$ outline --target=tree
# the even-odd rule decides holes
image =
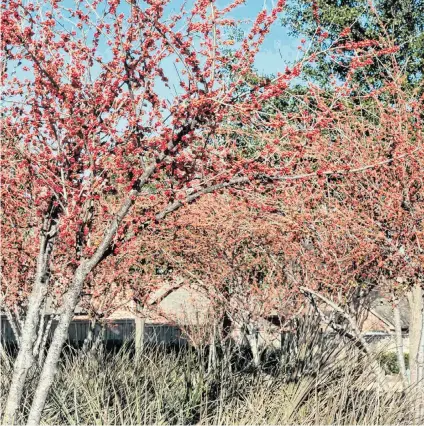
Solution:
[[[316,161],[316,168],[326,163],[334,171],[327,174],[321,171],[321,183],[316,182],[315,191],[308,197],[299,192],[309,203],[307,210],[309,218],[304,224],[301,237],[305,243],[298,278],[298,285],[336,300],[337,304],[344,307],[353,320],[357,314],[357,302],[350,307],[351,296],[359,296],[359,300],[371,290],[377,290],[397,305],[400,297],[408,297],[411,311],[409,352],[411,361],[410,384],[418,384],[423,376],[423,322],[424,316],[423,293],[423,228],[424,188],[422,183],[423,147],[422,96],[418,90],[411,93],[402,88],[402,73],[379,89],[363,95],[354,95],[344,100],[335,109],[334,98],[325,90],[311,91],[301,99],[310,120],[318,120],[325,108],[332,122],[325,121],[325,131],[311,133],[304,145]],[[335,173],[331,164],[337,164],[341,173]],[[402,340],[398,322],[398,341]],[[313,99],[313,108],[306,109]],[[398,357],[401,364],[404,354]]]
[[[206,294],[211,303],[210,310],[218,326],[215,332],[223,343],[235,326],[242,331],[250,346],[255,364],[259,365],[258,336],[257,330],[272,317],[281,317],[281,326],[294,316],[303,300],[297,288],[293,286],[286,274],[288,264],[295,261],[295,253],[291,253],[292,223],[288,217],[271,211],[257,196],[247,200],[242,198],[243,193],[234,189],[233,193],[225,193],[219,196],[208,195],[194,205],[186,206],[177,213],[172,228],[162,229],[155,240],[155,248],[169,272],[169,276],[181,276],[196,290]],[[286,202],[292,203],[287,197]]]
[[[305,37],[316,46],[322,43],[328,46],[348,35],[352,41],[358,42],[366,40],[391,39],[394,45],[399,47],[396,57],[398,63],[404,70],[409,85],[416,86],[422,78],[422,70],[424,66],[423,46],[424,40],[424,2],[420,0],[408,0],[404,1],[388,0],[378,0],[372,4],[365,0],[321,0],[315,1],[303,0],[289,2],[284,13],[283,24],[288,27],[291,34],[300,37]],[[345,79],[349,69],[344,62],[333,61],[330,57],[322,58],[309,70],[312,76],[322,83],[327,82],[328,75],[333,74],[338,78]],[[381,82],[381,67],[377,66],[368,70],[367,74],[368,84],[370,79],[374,85]],[[360,84],[363,76],[360,72],[356,78]]]
[[[313,200],[315,187],[307,182],[338,171],[338,163],[331,169],[332,157],[326,127],[337,123],[327,105],[314,118],[303,111],[288,124],[280,113],[264,121],[261,106],[269,99],[280,97],[302,70],[301,62],[270,81],[258,83],[245,90],[245,76],[249,73],[256,54],[270,27],[282,10],[282,0],[268,13],[262,10],[239,46],[235,47],[232,69],[239,76],[231,82],[224,76],[228,58],[222,53],[227,42],[221,30],[234,22],[226,16],[241,0],[219,10],[214,1],[197,0],[191,10],[168,15],[168,0],[151,0],[141,3],[122,4],[117,0],[90,3],[50,1],[36,4],[10,0],[3,3],[2,26],[2,79],[5,104],[2,119],[2,284],[3,302],[11,307],[18,299],[26,312],[4,416],[4,423],[15,423],[28,373],[34,364],[33,354],[43,305],[47,295],[53,296],[59,309],[59,319],[42,368],[28,418],[28,424],[38,424],[57,366],[75,308],[84,291],[96,293],[110,286],[144,285],[139,278],[150,273],[152,253],[140,249],[147,238],[154,237],[162,222],[187,203],[193,203],[204,195],[239,186],[247,196],[257,194],[269,205],[284,204],[301,186]],[[246,156],[244,148],[233,141],[234,128],[230,123],[242,123],[246,128],[237,129],[236,133],[263,141],[255,154]],[[376,41],[359,53],[354,66],[367,66],[367,57],[386,52]],[[352,146],[348,158],[342,157],[355,172],[365,167]],[[178,75],[180,88],[169,98],[164,94]],[[338,86],[334,100],[338,106],[338,96],[349,96],[349,92]],[[314,154],[302,144],[309,139],[316,142]],[[322,149],[329,155],[315,157]],[[176,72],[168,65],[175,61]],[[343,56],[345,51],[341,47],[337,54]]]
[[[226,136],[225,124],[241,116],[245,122],[256,118],[262,98],[281,94],[290,79],[282,77],[265,87],[255,87],[242,98],[235,96],[242,81],[227,82],[222,74],[227,58],[221,54],[225,40],[221,30],[233,22],[225,16],[241,2],[237,1],[221,10],[211,1],[196,1],[192,9],[168,16],[165,11],[168,1],[152,0],[142,4],[123,4],[117,1],[72,4],[55,1],[34,4],[9,1],[3,3],[2,26],[2,70],[3,96],[7,103],[2,118],[3,273],[2,285],[6,305],[22,298],[26,313],[4,417],[6,424],[15,422],[28,372],[33,364],[33,350],[39,324],[40,310],[48,294],[54,295],[60,308],[60,317],[41,372],[27,422],[38,424],[75,308],[85,285],[88,289],[97,276],[113,282],[139,260],[140,256],[130,251],[135,242],[185,203],[194,201],[203,195],[234,185],[262,179],[258,172],[268,167],[265,161],[243,161]],[[235,52],[239,76],[247,72],[260,45],[282,8],[281,0],[272,11],[260,13],[242,44]],[[172,62],[176,62],[180,88],[168,100],[162,93],[171,86]],[[132,270],[132,278],[136,280],[137,270]]]
[[[167,237],[167,250],[173,253],[169,258],[173,268],[199,282],[235,316],[240,315],[242,324],[248,317],[254,320],[272,310],[279,309],[286,318],[295,311],[302,292],[313,298],[316,305],[323,302],[333,309],[351,328],[352,338],[367,346],[360,334],[361,310],[369,293],[376,290],[397,305],[400,297],[408,297],[412,314],[410,331],[411,383],[416,385],[422,376],[423,288],[423,227],[424,189],[421,176],[424,165],[423,149],[422,96],[404,90],[397,75],[379,90],[358,96],[355,88],[335,87],[332,93],[312,85],[302,97],[298,94],[291,114],[285,115],[285,127],[273,126],[279,114],[266,120],[281,148],[285,135],[290,134],[284,155],[296,164],[286,186],[273,189],[284,191],[278,196],[271,196],[264,185],[261,192],[247,193],[231,189],[234,200],[224,202],[204,200],[177,213],[176,226]],[[216,217],[225,218],[224,224]]]

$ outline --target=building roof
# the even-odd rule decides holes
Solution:
[[[371,314],[381,321],[389,328],[393,330],[395,329],[394,320],[394,312],[392,304],[389,300],[377,294],[373,296],[369,310]],[[401,326],[403,331],[409,330],[410,315],[410,311],[409,304],[406,298],[402,298],[399,302],[399,308],[401,320]]]
[[[139,315],[144,317],[151,323],[177,323],[181,325],[199,325],[208,323],[210,319],[210,310],[211,302],[205,292],[187,285],[181,279],[180,281],[164,283],[158,290],[150,294],[143,309],[137,309],[136,303],[130,298],[122,301],[122,305],[106,318],[112,320],[131,319]],[[394,314],[391,302],[377,293],[373,293],[370,300],[368,317],[364,323],[363,330],[368,331],[394,331]],[[403,297],[400,301],[400,310],[402,330],[406,332],[409,328],[410,309],[407,299]],[[50,316],[59,313],[53,307],[52,300],[48,298],[45,313]],[[88,315],[79,304],[75,311],[75,316],[80,319],[87,319]]]

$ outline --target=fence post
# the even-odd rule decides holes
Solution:
[[[144,348],[145,326],[145,318],[140,317],[137,312],[137,314],[135,320],[135,346],[136,356],[138,356],[142,353]]]

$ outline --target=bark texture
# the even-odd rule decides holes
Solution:
[[[106,231],[101,243],[91,258],[82,262],[76,270],[73,281],[63,301],[62,310],[57,327],[56,327],[38,383],[28,418],[28,425],[39,424],[46,400],[54,379],[63,346],[67,339],[69,326],[74,314],[86,277],[101,261],[109,248],[121,222],[128,213],[134,202],[134,197],[138,194],[138,190],[132,190],[127,198],[122,205]],[[149,178],[146,174],[139,180],[144,183]],[[154,168],[149,168],[146,173],[153,173]]]
[[[14,368],[3,419],[3,424],[14,424],[19,410],[26,379],[30,369],[34,364],[33,350],[37,335],[40,311],[42,305],[46,295],[49,275],[49,268],[50,258],[53,248],[53,244],[57,226],[57,221],[54,214],[49,213],[44,221],[41,236],[40,247],[37,262],[36,274],[32,291],[28,300],[28,308],[24,324],[21,335],[20,349],[14,364]]]
[[[93,344],[93,340],[95,332],[96,324],[96,319],[91,319],[87,335],[83,342],[82,351],[86,354],[92,346]]]
[[[45,317],[46,301],[44,300],[43,306],[41,311],[40,316],[38,331],[37,338],[34,346],[33,353],[34,358],[37,358],[38,356],[42,341],[43,341]]]
[[[45,356],[45,352],[48,339],[50,331],[53,321],[55,317],[54,315],[51,315],[48,321],[44,332],[43,339],[40,346],[38,353],[38,366],[41,368],[44,362]]]
[[[410,348],[409,352],[410,372],[410,384],[415,385],[418,383],[419,375],[418,363],[419,359],[421,335],[422,329],[422,319],[423,293],[419,282],[417,282],[409,293],[408,298],[410,309],[410,330],[409,337],[410,341],[409,344]]]
[[[73,317],[75,308],[79,299],[83,284],[88,273],[87,265],[84,263],[77,268],[72,286],[68,292],[63,304],[63,312],[60,317],[59,322],[55,330],[51,344],[47,354],[39,380],[30,411],[28,419],[28,425],[36,425],[40,424],[41,415],[50,389],[54,379],[57,369],[58,363],[63,346],[68,336],[69,325]]]
[[[399,300],[395,298],[394,303],[394,319],[395,331],[396,345],[397,355],[400,373],[401,374],[404,387],[406,387],[408,383],[408,380],[406,368],[404,354],[404,350],[402,332],[400,311],[399,308]]]

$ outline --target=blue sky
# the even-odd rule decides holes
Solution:
[[[289,35],[287,29],[282,26],[278,19],[273,26],[256,58],[255,66],[260,73],[268,74],[283,71],[288,63],[296,60],[299,56],[299,52],[297,48],[299,44],[299,40]],[[246,0],[245,4],[238,7],[234,12],[232,16],[238,19],[254,19],[257,15],[264,7],[269,10],[274,2],[271,0]],[[222,1],[217,3],[228,3]]]
[[[287,29],[282,26],[278,19],[274,24],[263,45],[257,56],[255,66],[260,73],[270,74],[274,74],[285,69],[289,62],[295,61],[299,56],[298,45],[299,47],[299,39],[289,35]],[[258,13],[265,7],[268,11],[276,1],[272,0],[246,0],[245,4],[239,6],[231,13],[231,17],[241,20],[254,20]],[[181,8],[182,0],[173,0],[170,7],[175,10]],[[220,8],[224,7],[231,1],[227,0],[218,0],[216,5]],[[246,30],[250,24],[246,21]],[[190,8],[191,1],[186,3]]]
[[[272,74],[283,71],[290,62],[294,62],[299,56],[298,46],[300,40],[289,35],[287,29],[281,25],[280,18],[274,24],[263,45],[257,56],[255,65],[259,73]],[[236,7],[231,13],[231,17],[242,21],[246,21],[242,28],[247,31],[250,29],[251,23],[256,17],[259,12],[265,8],[270,11],[276,0],[245,0],[245,4]],[[184,3],[189,11],[195,0],[171,0],[169,4],[167,13],[172,14],[179,11]],[[122,0],[118,10],[127,14],[129,10],[128,0]],[[221,9],[233,1],[231,0],[216,0],[217,7]],[[64,0],[63,5],[70,7],[75,7],[74,0]],[[85,7],[90,0],[83,0],[81,4]],[[138,0],[138,3],[143,7],[144,0]],[[105,54],[107,49],[105,47]]]
[[[256,56],[255,67],[259,74],[268,75],[274,75],[285,70],[286,66],[298,59],[301,53],[298,49],[300,40],[288,34],[288,30],[282,26],[280,19],[277,19],[270,31]],[[230,16],[238,21],[243,21],[242,29],[247,32],[249,31],[255,18],[263,8],[270,10],[275,0],[246,0],[244,5],[240,5],[231,12]],[[175,82],[178,87],[178,79],[173,67],[171,58],[164,61],[164,69],[170,79],[171,84]],[[171,0],[169,7],[169,13],[170,15],[180,10],[184,0]],[[230,0],[217,0],[217,7],[221,9],[230,3]],[[159,83],[158,88],[162,96],[168,97],[166,92]],[[194,0],[186,0],[186,9],[190,9]],[[180,92],[177,86],[175,91]]]
[[[284,71],[287,65],[294,62],[300,55],[298,48],[300,41],[296,38],[289,35],[287,29],[282,26],[280,18],[276,20],[260,49],[255,61],[255,67],[259,74],[269,75]],[[239,6],[234,9],[229,16],[237,20],[243,22],[240,28],[247,33],[250,29],[254,20],[260,11],[264,8],[270,10],[275,2],[275,0],[245,0],[245,4]],[[172,87],[171,92],[164,88],[162,83],[157,82],[157,89],[160,95],[166,98],[170,99],[171,93],[180,92],[178,75],[175,70],[173,65],[174,59],[170,57],[164,60],[163,65],[165,73],[169,79]],[[195,0],[171,0],[165,15],[172,15],[179,12],[184,2],[186,10],[190,10]],[[233,1],[231,0],[217,0],[216,6],[221,9]],[[120,7],[122,12],[128,13],[128,3],[123,1]],[[139,0],[138,2],[141,6],[144,2]]]

